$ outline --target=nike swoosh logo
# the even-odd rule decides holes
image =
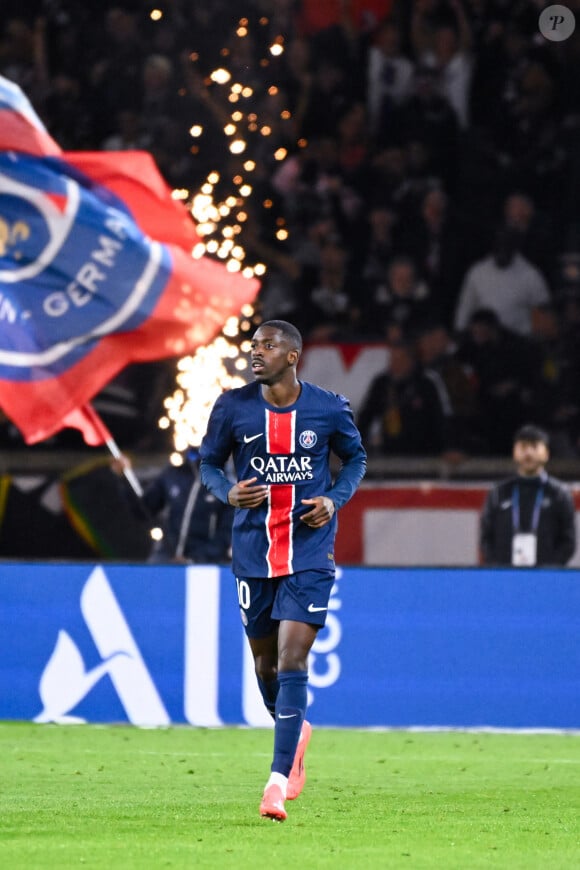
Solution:
[[[327,607],[318,607],[314,606],[311,602],[308,607],[308,612],[312,613],[317,612],[324,611],[328,609]]]
[[[263,433],[258,433],[258,434],[251,436],[244,435],[243,439],[246,444],[250,443],[251,442],[260,437]]]
[[[281,719],[295,718],[297,716],[296,712],[295,714],[278,714],[278,718]]]

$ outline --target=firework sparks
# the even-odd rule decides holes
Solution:
[[[245,153],[251,149],[251,136],[258,134],[260,139],[271,137],[273,132],[270,119],[261,120],[252,98],[257,96],[254,86],[234,79],[226,64],[231,54],[229,47],[220,49],[220,62],[207,77],[201,77],[206,88],[225,89],[222,102],[231,107],[226,110],[222,127],[230,154],[241,158],[240,169],[231,179],[232,190],[225,194],[217,194],[228,182],[218,171],[211,171],[197,193],[180,190],[173,191],[174,198],[186,200],[196,224],[199,240],[191,254],[197,258],[208,254],[221,260],[230,272],[240,272],[247,278],[265,276],[267,265],[261,262],[250,264],[239,238],[249,215],[245,203],[253,194],[253,187],[240,173],[253,173],[256,168],[256,161]],[[248,356],[250,343],[243,338],[259,321],[253,306],[245,306],[239,319],[231,318],[225,325],[221,335],[209,346],[199,348],[195,354],[181,358],[177,363],[175,392],[164,400],[164,413],[159,422],[160,429],[171,429],[175,451],[170,460],[176,463],[182,462],[182,453],[189,446],[198,446],[205,433],[208,417],[215,401],[223,391],[244,385],[249,379]],[[271,59],[284,53],[284,36],[275,36],[267,51]],[[241,17],[235,32],[239,40],[249,37],[249,20]],[[273,143],[272,154],[274,160],[279,163],[288,157],[288,149]],[[204,127],[193,120],[189,127],[189,136],[198,140],[205,134]],[[274,82],[264,82],[266,97],[276,98],[280,91]],[[276,231],[278,242],[288,239],[288,229],[278,224]],[[287,108],[277,112],[283,121],[292,118]],[[195,65],[199,60],[199,53],[191,52],[189,62]],[[266,57],[258,63],[263,72],[270,64]],[[267,210],[272,207],[272,200],[263,200],[260,206]],[[158,21],[162,14],[156,10],[150,17]],[[263,16],[258,23],[265,27],[269,20]]]
[[[164,399],[165,414],[158,423],[161,429],[173,428],[173,438],[175,449],[180,452],[186,450],[189,445],[198,446],[204,434],[211,409],[215,401],[224,390],[242,386],[247,382],[243,374],[249,368],[240,347],[228,340],[226,330],[232,333],[231,338],[237,336],[237,319],[232,319],[233,323],[228,323],[224,329],[224,335],[220,336],[209,346],[199,348],[195,354],[181,358],[177,365],[177,388],[171,397]]]

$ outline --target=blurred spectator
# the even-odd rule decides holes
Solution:
[[[499,107],[490,119],[488,127],[496,166],[503,180],[503,187],[509,189],[519,188],[528,191],[541,209],[551,209],[560,204],[558,185],[566,181],[568,161],[561,134],[558,110],[557,83],[554,76],[543,60],[533,59],[519,66],[514,82],[514,91],[508,93],[505,105]]]
[[[448,18],[448,8],[445,0],[397,0],[394,15],[402,24],[403,29],[409,38],[410,48],[418,58],[422,53],[433,49],[436,28]]]
[[[152,137],[150,150],[160,171],[169,185],[178,188],[188,188],[200,167],[193,155],[189,145],[190,139],[188,132],[179,118],[166,117],[162,122],[160,118],[157,119],[156,130]]]
[[[337,132],[338,156],[339,163],[347,183],[351,181],[356,181],[357,174],[366,160],[369,149],[368,137],[369,137],[368,123],[365,106],[362,102],[355,102],[344,112],[338,123]]]
[[[522,71],[527,65],[535,47],[532,38],[533,32],[518,14],[519,10],[514,10],[511,18],[507,8],[501,9],[499,4],[494,4],[486,12],[485,24],[475,59],[471,93],[471,114],[473,122],[489,130],[497,120],[496,115],[507,110],[514,100],[517,89],[517,83]],[[535,29],[538,22],[534,22]]]
[[[301,228],[297,226],[293,227],[291,256],[294,262],[304,267],[309,267],[314,270],[320,269],[321,259],[321,249],[327,240],[337,240],[341,238],[337,224],[333,216],[312,219]]]
[[[89,79],[91,90],[91,103],[93,107],[95,124],[94,129],[101,137],[110,131],[111,120],[121,108],[138,106],[141,112],[141,98],[143,75],[143,65],[146,47],[139,32],[137,13],[121,6],[114,6],[106,10],[103,19],[104,31],[100,39],[96,39],[93,49],[89,74]]]
[[[264,239],[256,220],[252,220],[245,227],[243,238],[244,247],[248,254],[259,261],[268,262],[269,268],[261,283],[258,299],[258,309],[262,320],[287,318],[294,322],[300,318],[300,302],[298,290],[304,266],[296,256],[292,256],[279,245]],[[318,258],[313,265],[318,267]],[[319,249],[315,244],[317,254]]]
[[[479,397],[481,412],[481,432],[487,451],[499,456],[509,450],[513,433],[530,414],[534,387],[537,381],[537,359],[530,339],[508,330],[503,327],[496,313],[491,309],[482,308],[473,312],[458,347],[458,357],[474,370],[479,386]]]
[[[50,126],[51,133],[62,149],[73,150],[89,149],[93,141],[93,126],[90,108],[86,103],[79,80],[71,75],[60,74],[53,77],[44,102],[44,110],[46,121]]]
[[[467,220],[461,226],[453,212],[448,196],[439,185],[427,189],[421,199],[418,211],[413,211],[401,227],[400,236],[400,247],[414,259],[420,272],[425,278],[431,290],[431,296],[446,323],[451,325],[457,299],[461,277],[464,271],[467,253],[466,248]]]
[[[427,320],[416,330],[416,342],[419,361],[427,373],[435,372],[443,382],[449,401],[450,409],[448,425],[448,446],[461,452],[470,454],[483,452],[484,445],[480,433],[482,420],[479,399],[479,385],[474,369],[459,357],[457,346],[444,323],[436,320]]]
[[[151,136],[142,129],[142,121],[141,114],[133,109],[129,108],[125,108],[118,111],[115,129],[102,143],[103,150],[119,151],[130,150],[147,150],[151,144]]]
[[[578,385],[580,378],[580,322],[574,319],[574,306],[551,303],[536,309],[532,321],[532,340],[534,347],[534,355],[537,359],[537,381],[534,388],[533,403],[537,421],[549,431],[553,456],[570,458],[577,455],[576,436],[580,426],[580,400],[578,396]],[[568,321],[563,320],[562,313],[569,316]]]
[[[405,147],[392,145],[376,149],[369,162],[367,167],[363,190],[366,202],[372,207],[379,205],[394,207],[398,212],[407,192],[408,165]]]
[[[379,133],[379,141],[396,141],[401,142],[418,141],[424,144],[430,155],[430,164],[437,176],[441,178],[448,187],[452,187],[455,180],[459,139],[459,130],[456,112],[445,97],[441,95],[438,85],[438,73],[436,69],[423,64],[416,67],[412,95],[403,102],[398,113],[397,126],[391,130],[382,129]]]
[[[452,14],[434,25],[429,36],[424,35],[427,29],[424,24],[425,8],[424,3],[416,2],[414,8],[412,31],[413,46],[418,62],[432,67],[437,70],[439,90],[453,108],[461,127],[467,128],[469,120],[469,97],[472,69],[471,47],[472,37],[470,25],[461,0],[448,0],[448,9],[452,10]]]
[[[564,354],[567,364],[566,388],[560,398],[563,420],[563,427],[566,432],[566,442],[570,444],[574,455],[580,457],[580,401],[577,386],[580,381],[580,293],[571,291],[560,298],[562,341],[565,349]]]
[[[361,244],[362,250],[358,253],[357,268],[365,285],[374,285],[382,281],[387,272],[388,265],[395,255],[397,242],[396,237],[397,213],[392,207],[379,204],[370,208]]]
[[[400,327],[402,334],[407,335],[430,311],[429,289],[425,282],[419,278],[414,261],[409,256],[397,255],[390,261],[382,278],[367,285],[362,299],[364,328],[369,335],[385,337],[387,324],[396,324]]]
[[[132,490],[126,489],[126,496],[133,512],[146,515],[150,520],[161,519],[161,534],[154,541],[148,561],[154,563],[168,562],[213,564],[228,561],[230,553],[231,529],[233,518],[233,509],[210,494],[202,485],[199,470],[199,454],[197,448],[190,448],[182,455],[180,464],[168,464],[151,483],[146,486],[142,499],[138,501]],[[113,469],[118,473],[131,464],[126,456],[112,463]]]
[[[517,236],[511,231],[502,228],[497,232],[492,250],[488,256],[472,265],[468,270],[463,281],[455,314],[455,327],[459,332],[465,329],[473,313],[481,308],[490,308],[495,312],[504,327],[522,335],[530,334],[532,313],[535,308],[550,301],[549,289],[541,272],[517,250]]]
[[[350,105],[353,99],[353,94],[349,85],[350,80],[345,69],[336,62],[322,57],[317,62],[312,71],[312,76],[302,111],[301,125],[298,134],[307,138],[334,136],[337,130],[338,121]]]
[[[34,23],[27,21],[25,17],[14,17],[6,18],[3,23],[2,36],[0,40],[0,74],[5,76],[19,85],[32,100],[38,101],[43,98],[47,83],[47,75],[44,38],[45,20],[39,16]]]
[[[412,345],[406,341],[389,345],[389,365],[387,371],[374,377],[363,401],[357,422],[365,446],[370,454],[399,455],[438,455],[447,448],[448,420],[451,411],[448,396],[443,383],[435,371],[427,374],[420,368]]]
[[[145,129],[154,141],[162,138],[167,124],[171,120],[175,121],[179,113],[180,103],[177,93],[175,68],[171,60],[163,55],[157,54],[150,54],[144,60],[142,70],[140,109]]]
[[[370,134],[375,137],[379,129],[387,129],[394,124],[393,110],[410,95],[413,77],[413,63],[401,52],[401,34],[399,24],[394,19],[386,19],[378,27],[368,54],[367,77],[367,105],[370,123]]]
[[[539,213],[531,196],[519,191],[514,191],[505,198],[503,205],[503,222],[506,228],[512,231],[516,235],[518,251],[533,264],[539,268],[546,280],[550,281],[554,274],[556,246],[554,242],[552,222],[544,215]]]
[[[345,177],[346,173],[340,163],[338,141],[336,137],[327,136],[311,140],[303,153],[296,157],[293,171],[287,176],[276,175],[273,180],[274,188],[283,194],[285,211],[289,225],[297,228],[298,232],[302,231],[305,224],[311,225],[322,220],[332,220],[341,236],[348,239],[351,225],[359,215],[360,199]]]
[[[302,125],[302,118],[308,104],[309,94],[312,83],[312,47],[309,40],[300,36],[296,36],[288,42],[281,60],[281,67],[279,73],[279,79],[280,85],[287,95],[293,120],[295,135],[297,138]]]
[[[44,25],[43,32],[44,45],[43,52],[53,81],[55,77],[63,76],[76,80],[84,98],[88,97],[88,75],[91,64],[100,47],[104,38],[103,29],[104,5],[102,11],[102,17],[91,16],[91,10],[88,4],[78,4],[55,2],[48,3],[41,0]],[[95,108],[88,99],[86,109],[91,115]]]
[[[360,310],[352,276],[349,270],[349,254],[339,239],[328,238],[322,244],[320,250],[320,268],[304,274],[301,282],[299,315],[300,329],[309,341],[324,340],[346,340],[360,338]]]
[[[553,52],[553,59],[558,64],[560,76],[559,81],[564,84],[559,95],[562,102],[562,112],[565,126],[576,126],[580,118],[580,82],[574,73],[580,62],[580,31],[578,27],[578,17],[580,13],[580,3],[576,0],[572,0],[567,5],[575,15],[576,25],[574,32],[565,40],[559,44],[549,44]]]

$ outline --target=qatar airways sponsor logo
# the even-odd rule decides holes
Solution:
[[[314,476],[311,457],[305,456],[280,455],[278,456],[270,456],[266,458],[258,456],[252,457],[250,464],[253,470],[268,483],[278,484],[283,483],[292,483],[312,480]]]

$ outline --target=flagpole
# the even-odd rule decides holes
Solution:
[[[100,439],[100,443],[104,443],[114,458],[119,461],[124,476],[139,499],[143,496],[143,490],[139,481],[132,467],[126,463],[127,461],[113,437],[111,433],[91,403],[88,402],[80,409],[83,416],[88,419]]]
[[[128,466],[120,449],[115,441],[111,436],[104,442],[115,459],[119,460],[122,467],[123,474],[138,497],[143,497],[143,490],[139,481],[132,467]]]

